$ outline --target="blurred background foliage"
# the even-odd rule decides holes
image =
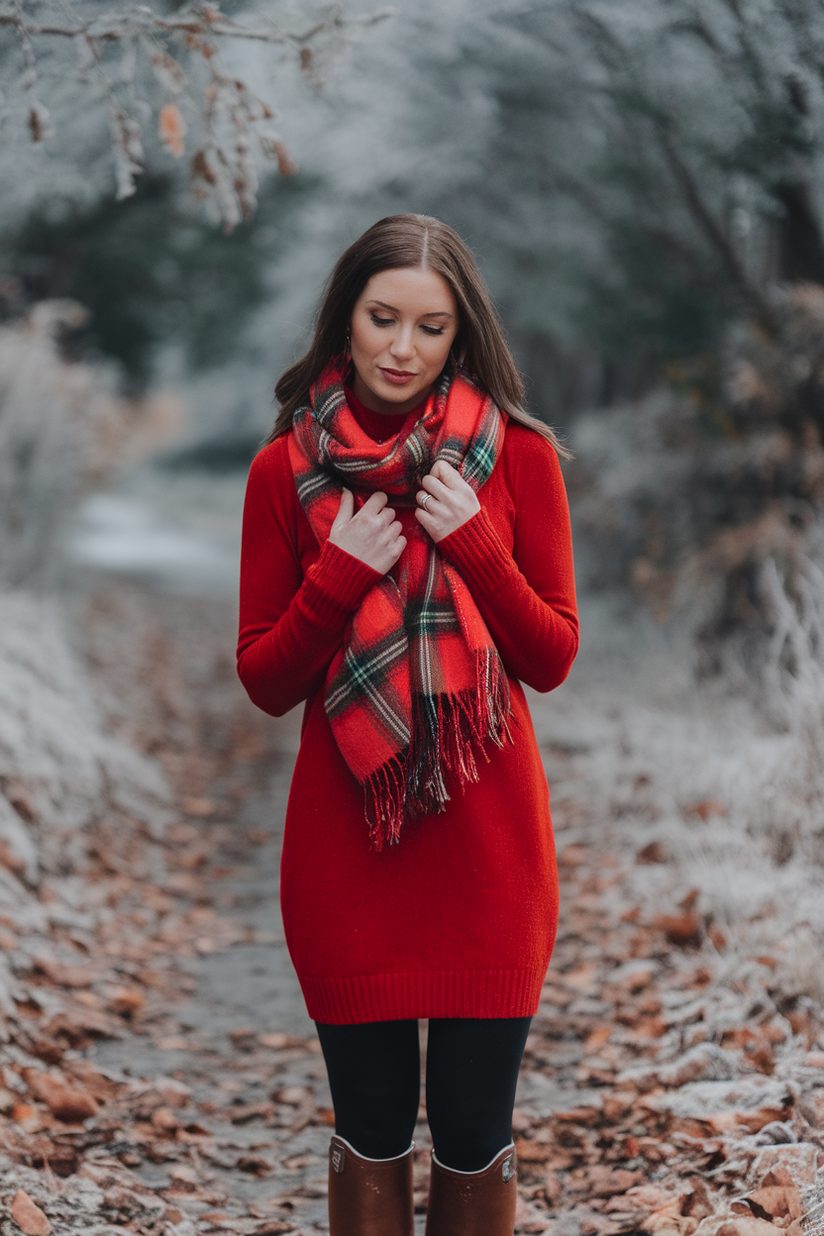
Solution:
[[[168,138],[151,138],[169,90],[130,68],[135,115],[142,117],[145,170],[127,200],[114,201],[103,94],[64,72],[76,50],[52,39],[36,87],[49,115],[49,135],[33,144],[25,85],[6,93],[0,200],[0,308],[13,321],[44,299],[69,298],[87,309],[84,325],[61,335],[67,357],[115,361],[123,393],[133,398],[170,385],[185,394],[189,411],[182,457],[232,466],[247,458],[272,418],[272,379],[302,348],[327,271],[341,249],[375,219],[398,210],[433,212],[455,226],[475,249],[527,375],[532,409],[568,433],[579,458],[568,474],[581,538],[582,583],[598,588],[633,586],[659,617],[688,610],[701,644],[711,650],[740,630],[770,628],[769,608],[758,589],[763,563],[776,560],[789,586],[822,500],[824,229],[824,10],[812,0],[560,0],[550,5],[511,0],[421,0],[372,25],[340,25],[373,11],[347,2],[314,44],[294,43],[281,55],[243,40],[221,40],[227,80],[238,74],[276,109],[299,172],[263,176],[255,209],[230,229],[197,194],[196,117],[180,105],[190,127],[184,157],[173,158]],[[248,18],[297,32],[317,14],[311,5],[260,3]],[[27,69],[14,30],[4,28],[0,64],[8,80]],[[116,72],[129,48],[107,50]],[[177,16],[190,10],[170,3],[158,11]],[[239,21],[246,11],[239,3],[223,10]]]
[[[181,211],[173,179],[159,175],[143,177],[134,196],[121,203],[105,198],[86,211],[70,209],[56,218],[36,208],[18,231],[3,236],[0,256],[6,277],[5,317],[17,317],[39,301],[54,298],[72,298],[88,311],[83,327],[65,340],[69,354],[87,359],[102,356],[118,362],[126,389],[139,394],[154,382],[158,350],[173,343],[179,346],[189,371],[218,367],[228,362],[252,315],[271,297],[267,274],[294,232],[294,211],[311,190],[304,182],[268,183],[254,215],[244,226],[226,234],[193,212]]]

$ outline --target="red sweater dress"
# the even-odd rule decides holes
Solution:
[[[568,507],[557,455],[541,435],[509,420],[499,462],[478,495],[482,510],[438,545],[466,582],[500,653],[511,686],[514,740],[478,759],[479,782],[455,790],[445,812],[408,822],[399,843],[377,853],[369,847],[363,792],[338,751],[324,709],[324,675],[353,614],[380,574],[329,542],[319,546],[298,500],[285,435],[263,449],[252,464],[245,505],[241,565],[239,675],[252,701],[276,717],[305,702],[301,742],[288,801],[281,866],[281,904],[287,941],[311,1018],[324,1024],[347,1024],[406,1018],[529,1016],[536,1011],[557,928],[558,884],[546,779],[520,681],[547,692],[565,680],[577,650],[578,638]],[[354,400],[349,404],[365,431],[379,441],[397,431],[399,418],[372,413]],[[425,537],[412,508],[395,508],[406,537]],[[420,408],[406,418],[413,425]]]

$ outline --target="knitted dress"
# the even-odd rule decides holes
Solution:
[[[287,810],[281,867],[281,905],[287,941],[311,1018],[322,1023],[339,1024],[426,1017],[522,1017],[535,1013],[557,929],[558,887],[548,788],[521,682],[547,692],[564,681],[577,651],[578,633],[567,500],[556,452],[539,434],[509,420],[499,462],[478,495],[482,510],[437,546],[461,574],[490,632],[511,683],[513,742],[484,749],[477,783],[455,788],[445,811],[408,822],[398,843],[376,852],[369,844],[363,793],[337,748],[324,708],[325,672],[364,596],[381,576],[330,542],[320,547],[299,504],[285,435],[259,452],[250,471],[243,524],[238,671],[251,700],[276,717],[304,703],[302,734]],[[350,408],[363,429],[378,442],[415,421],[421,409],[400,418],[373,413],[351,398]],[[406,538],[425,537],[412,508],[395,507]]]

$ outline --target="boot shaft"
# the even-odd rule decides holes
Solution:
[[[470,1173],[458,1172],[443,1166],[433,1155],[425,1236],[513,1236],[517,1198],[517,1160],[514,1146],[506,1147],[483,1171]]]
[[[345,1140],[334,1136],[330,1146],[329,1179],[329,1204],[330,1236],[414,1236],[412,1168],[413,1147],[403,1155],[388,1160],[374,1160],[360,1156]]]

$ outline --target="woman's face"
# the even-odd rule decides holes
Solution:
[[[398,414],[411,410],[427,396],[444,367],[459,326],[457,305],[451,289],[445,279],[434,271],[418,268],[400,268],[379,272],[369,280],[354,307],[350,325],[351,356],[355,371],[354,393],[366,406],[379,413]]]

